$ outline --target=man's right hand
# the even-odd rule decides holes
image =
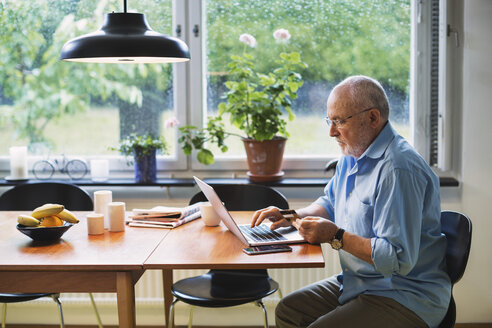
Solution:
[[[251,228],[260,225],[266,218],[273,222],[270,229],[274,230],[282,227],[286,227],[291,225],[291,222],[285,219],[281,213],[279,207],[272,206],[256,211],[253,216],[252,219]]]

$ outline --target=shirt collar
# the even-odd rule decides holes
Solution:
[[[379,134],[371,144],[361,156],[360,159],[366,156],[370,158],[375,159],[380,158],[384,153],[387,148],[392,141],[398,133],[394,130],[389,121],[388,121],[384,128],[383,128]]]

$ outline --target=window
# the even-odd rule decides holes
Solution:
[[[67,40],[100,29],[105,12],[122,12],[122,1],[64,0],[36,1],[20,0],[8,0],[0,3],[0,36],[2,64],[0,68],[0,139],[7,141],[0,144],[0,155],[7,155],[9,146],[18,144],[29,145],[29,154],[43,156],[65,154],[69,156],[99,156],[119,155],[108,148],[117,145],[120,139],[132,133],[141,134],[164,134],[169,144],[169,158],[177,157],[174,130],[162,128],[166,119],[176,116],[174,100],[173,65],[112,65],[63,62],[59,60],[60,49]],[[145,13],[148,21],[152,28],[162,33],[172,34],[172,0],[144,0],[131,2],[128,11]]]
[[[391,109],[390,118],[395,128],[423,154],[429,154],[430,143],[428,119],[430,80],[428,73],[431,68],[428,36],[430,29],[430,5],[403,0],[382,1],[240,0],[151,0],[129,1],[128,11],[144,13],[153,30],[182,38],[190,47],[192,60],[186,64],[153,65],[149,64],[127,65],[86,64],[63,62],[58,60],[60,48],[68,39],[99,29],[105,13],[122,11],[122,0],[47,0],[41,1],[5,0],[0,2],[0,136],[0,170],[8,170],[8,147],[29,144],[30,154],[42,157],[63,154],[88,158],[103,157],[118,158],[111,162],[111,169],[128,170],[122,157],[108,147],[117,145],[120,138],[129,134],[150,132],[163,134],[170,144],[170,154],[159,157],[158,169],[162,171],[191,169],[238,170],[246,168],[243,146],[239,138],[228,137],[229,153],[217,153],[215,165],[203,166],[193,158],[186,158],[177,143],[177,129],[164,129],[164,120],[176,116],[181,124],[204,125],[208,116],[215,114],[225,91],[224,85],[230,55],[246,51],[253,55],[260,71],[268,73],[280,51],[298,51],[309,66],[301,72],[305,82],[292,106],[296,117],[287,127],[290,135],[286,148],[285,170],[320,170],[329,159],[340,155],[336,142],[329,137],[327,128],[322,119],[326,110],[326,99],[332,87],[347,76],[355,74],[369,75],[381,81],[388,94]],[[287,29],[292,36],[287,44],[276,43],[272,33],[279,28]],[[241,33],[249,33],[257,39],[256,48],[247,48],[238,40]]]
[[[202,107],[204,112],[199,125],[207,116],[216,114],[218,105],[223,99],[231,54],[241,54],[245,52],[253,56],[257,69],[264,73],[274,69],[276,57],[283,51],[298,51],[308,67],[301,72],[304,82],[292,107],[296,117],[287,127],[290,137],[286,145],[286,167],[293,169],[321,168],[327,159],[340,156],[339,148],[334,139],[329,137],[327,128],[322,119],[325,115],[327,97],[332,87],[349,75],[361,74],[371,76],[379,80],[387,91],[391,109],[390,117],[395,128],[408,139],[412,139],[409,116],[411,1],[313,1],[303,0],[281,1],[262,0],[252,1],[231,1],[207,0],[202,2],[202,18],[205,31],[202,35],[201,52],[203,68],[190,73],[205,71],[204,75],[195,79],[202,81],[203,99]],[[234,163],[234,159],[243,155],[243,147],[240,139],[231,137],[226,141],[230,149],[225,155],[217,151],[218,162],[215,166],[219,168],[225,167],[224,163]],[[286,45],[274,41],[273,32],[280,28],[287,29],[292,36]],[[239,41],[239,36],[244,33],[252,34],[257,40],[255,48],[248,47]],[[195,167],[205,168],[195,163]]]

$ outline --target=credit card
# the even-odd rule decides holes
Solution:
[[[288,210],[280,210],[280,214],[282,214],[285,219],[290,222],[294,221],[295,220],[300,218],[298,214],[297,214],[295,210],[290,209]]]

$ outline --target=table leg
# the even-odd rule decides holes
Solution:
[[[117,299],[119,327],[125,327],[132,328],[136,327],[135,300],[135,294],[133,282],[131,272],[118,272],[116,282]]]
[[[165,317],[166,323],[166,327],[168,326],[169,320],[170,319],[169,314],[170,309],[173,298],[171,291],[171,289],[173,282],[173,273],[172,269],[164,269],[163,271],[162,269],[163,283],[164,307]],[[172,327],[167,327],[169,328],[174,328]]]

